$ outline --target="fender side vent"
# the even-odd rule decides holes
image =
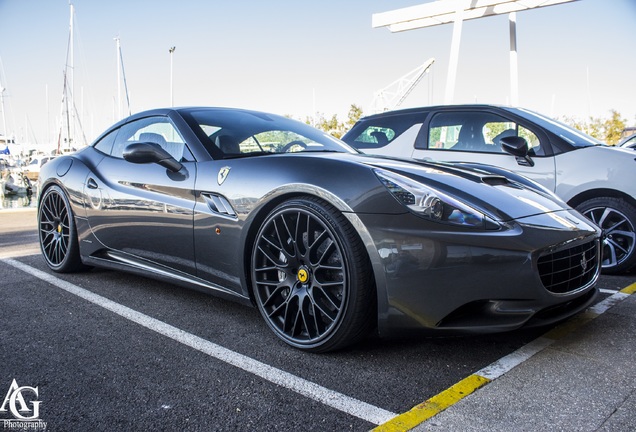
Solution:
[[[236,218],[236,213],[229,202],[225,197],[210,193],[206,192],[201,194],[209,208],[213,212],[223,216],[227,216],[232,218]]]

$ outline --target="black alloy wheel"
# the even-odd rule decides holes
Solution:
[[[636,266],[636,209],[625,201],[617,198],[595,198],[584,202],[576,208],[603,230],[602,272],[608,274],[615,274],[628,271]]]
[[[75,225],[71,207],[62,189],[58,186],[52,186],[45,191],[38,206],[38,222],[40,247],[47,264],[51,269],[57,272],[74,272],[86,268],[81,262]]]
[[[278,206],[267,216],[257,235],[252,254],[252,284],[257,305],[264,319],[277,336],[290,345],[310,352],[324,352],[341,348],[358,340],[367,334],[374,322],[376,311],[373,306],[375,293],[369,261],[362,243],[354,229],[342,214],[331,206],[317,199],[306,198],[288,201]]]

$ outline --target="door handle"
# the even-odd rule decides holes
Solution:
[[[90,189],[98,189],[98,185],[96,181],[94,179],[90,178],[89,178],[86,184],[86,186]]]

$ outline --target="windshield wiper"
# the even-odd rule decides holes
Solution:
[[[318,152],[331,153],[344,153],[344,151],[331,149],[324,149],[322,150],[302,150],[294,153],[306,153],[313,152],[320,153]]]
[[[255,152],[244,153],[234,154],[225,154],[222,159],[229,159],[240,158],[256,156],[260,156],[278,154],[274,152],[264,151],[259,151]]]

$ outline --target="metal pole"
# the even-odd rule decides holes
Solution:
[[[75,104],[74,95],[74,21],[74,6],[71,2],[70,7],[70,62],[68,78],[68,86],[70,105],[71,109],[70,118],[68,129],[69,130],[68,145],[67,147],[69,150],[74,142],[75,130],[75,112],[74,108]]]
[[[45,137],[46,143],[48,144],[52,142],[51,132],[50,121],[50,112],[49,99],[48,88],[48,84],[46,84],[45,88],[46,98],[46,102],[47,122],[47,126]]]
[[[453,103],[456,78],[460,43],[463,20],[463,15],[466,3],[464,2],[458,2],[458,7],[455,13],[451,46],[445,96],[444,104],[449,104]]]
[[[509,13],[510,48],[510,74],[511,96],[511,106],[518,106],[519,102],[518,85],[518,63],[517,52],[516,29],[516,12]]]
[[[8,143],[8,139],[9,135],[6,128],[6,120],[4,102],[4,93],[6,89],[4,87],[0,87],[0,108],[2,108],[3,131],[3,133]]]
[[[117,108],[118,116],[117,120],[122,120],[122,116],[121,85],[121,78],[120,47],[120,41],[119,37],[114,38],[116,42],[117,70]]]
[[[174,46],[169,49],[170,57],[170,106],[174,108],[173,87],[173,54],[176,48]]]

